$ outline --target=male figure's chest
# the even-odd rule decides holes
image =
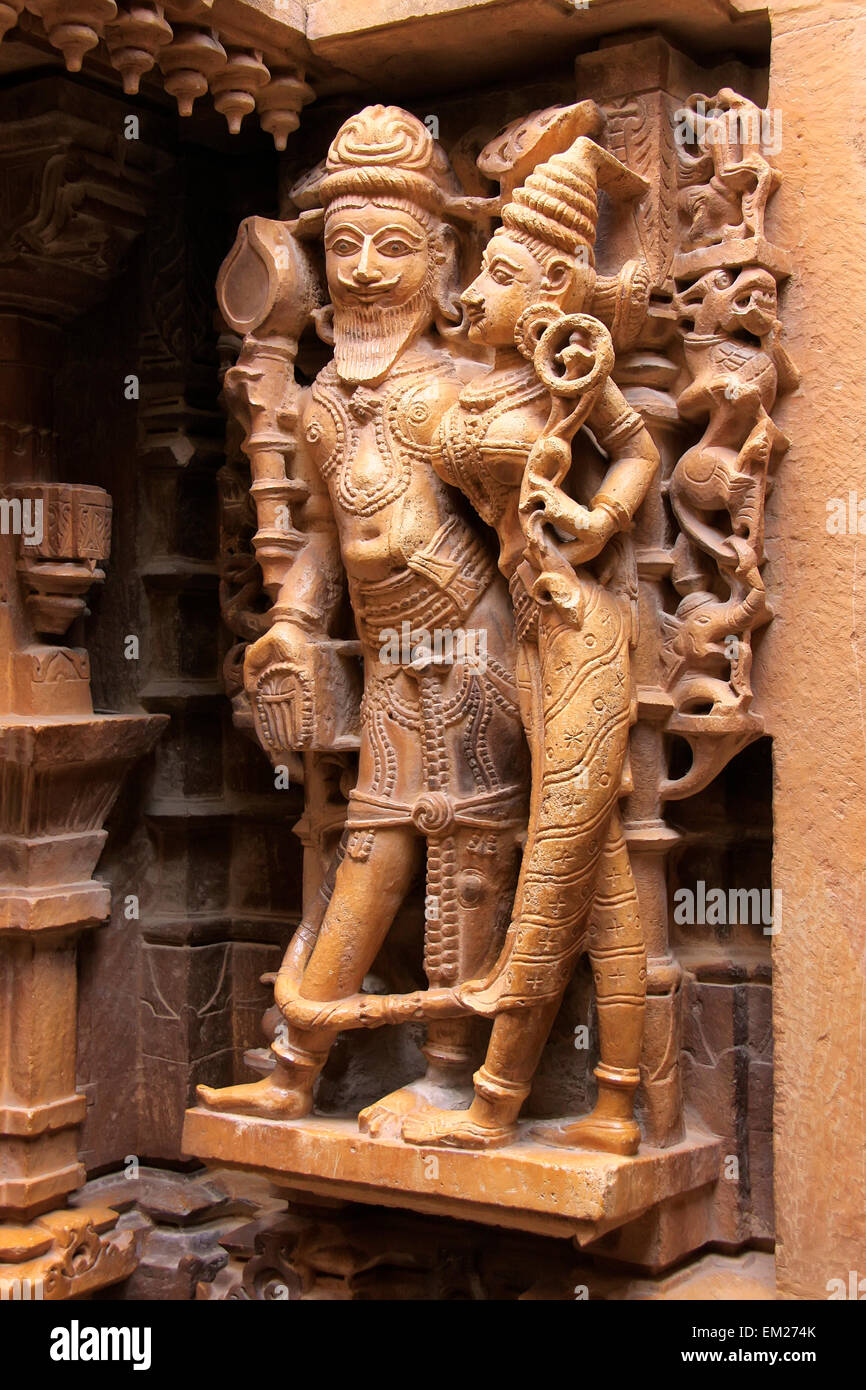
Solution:
[[[306,441],[316,465],[327,483],[336,510],[348,517],[370,517],[402,500],[426,493],[437,487],[432,467],[432,441],[439,418],[454,395],[448,390],[443,401],[442,379],[424,373],[373,389],[361,386],[352,389],[323,374],[313,387],[304,422]]]

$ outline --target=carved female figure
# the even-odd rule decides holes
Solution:
[[[599,1093],[593,1114],[573,1124],[544,1129],[546,1139],[627,1154],[636,1152],[641,1134],[634,1117],[646,987],[646,958],[633,879],[616,802],[623,791],[632,708],[628,654],[634,633],[634,590],[621,535],[628,530],[659,462],[647,429],[608,376],[614,360],[611,337],[592,309],[628,297],[627,275],[613,296],[594,271],[597,183],[628,197],[642,190],[642,182],[592,140],[583,135],[530,174],[502,210],[502,226],[487,245],[481,272],[463,295],[471,340],[495,349],[491,373],[467,386],[440,425],[435,465],[445,480],[460,487],[499,537],[499,566],[509,583],[520,642],[519,684],[533,767],[529,828],[512,921],[499,961],[486,979],[462,986],[457,993],[477,1013],[495,1016],[486,1060],[475,1076],[475,1097],[469,1111],[419,1111],[404,1121],[403,1136],[414,1143],[485,1147],[508,1142],[577,958],[588,949],[597,993],[600,1040]],[[608,458],[607,472],[587,507],[568,495],[566,479],[578,490],[583,480],[572,466],[572,436],[585,423]]]

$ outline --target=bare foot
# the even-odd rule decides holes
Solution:
[[[517,1132],[516,1124],[493,1126],[482,1123],[469,1110],[444,1111],[430,1108],[410,1115],[403,1121],[402,1136],[407,1142],[424,1146],[437,1146],[459,1148],[488,1148],[502,1146],[513,1141]]]
[[[460,1110],[462,1101],[468,1110],[474,1094],[471,1078],[467,1078],[463,1085],[446,1085],[426,1076],[393,1092],[361,1111],[358,1118],[360,1130],[373,1136],[393,1138],[399,1138],[404,1118],[411,1114],[445,1105]]]
[[[637,1153],[641,1138],[640,1130],[637,1121],[598,1116],[592,1113],[583,1119],[559,1125],[538,1125],[531,1130],[532,1137],[548,1143],[566,1147],[582,1148],[625,1156],[631,1156]]]
[[[197,1096],[202,1104],[215,1111],[256,1115],[269,1118],[288,1119],[300,1118],[309,1113],[312,1107],[312,1097],[305,1091],[282,1084],[272,1076],[254,1083],[218,1088],[201,1085],[197,1086]]]
[[[399,1137],[403,1118],[425,1104],[421,1096],[407,1087],[393,1092],[359,1112],[358,1121],[360,1131],[373,1136],[388,1138]]]

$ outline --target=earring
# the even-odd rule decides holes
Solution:
[[[466,323],[465,308],[461,301],[459,293],[454,293],[448,296],[437,296],[434,312],[434,320],[438,333],[445,339],[453,339],[462,336],[465,332]]]
[[[545,331],[562,317],[562,311],[552,304],[537,300],[522,312],[515,326],[514,334],[515,344],[522,355],[528,360],[532,360],[539,343]]]

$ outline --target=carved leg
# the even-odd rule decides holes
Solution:
[[[409,1116],[403,1124],[403,1138],[411,1143],[452,1147],[495,1147],[508,1143],[516,1135],[516,1123],[522,1104],[529,1092],[532,1078],[560,1004],[561,994],[541,1004],[501,1014],[495,1020],[485,1063],[475,1074],[475,1097],[468,1111],[432,1111]]]
[[[580,630],[565,624],[554,613],[544,614],[533,680],[533,719],[529,730],[533,754],[533,799],[527,844],[512,926],[493,978],[462,995],[478,1011],[497,1010],[487,1057],[475,1078],[475,1098],[469,1111],[411,1116],[402,1126],[407,1142],[465,1147],[487,1147],[508,1142],[515,1132],[517,1118],[587,931],[601,859],[621,782],[629,725],[628,649],[622,610],[603,591],[591,590]]]
[[[459,920],[457,979],[472,979],[491,967],[498,953],[512,905],[518,868],[518,855],[513,831],[471,830],[463,828],[456,835],[456,861],[454,877],[454,898]],[[477,1018],[431,1020],[423,1050],[428,1065],[424,1076],[367,1107],[358,1117],[361,1131],[384,1137],[399,1137],[404,1117],[436,1106],[459,1111],[469,1106],[473,1096],[473,1070],[479,1055]],[[443,982],[429,970],[431,985]]]
[[[422,1050],[427,1061],[426,1073],[417,1080],[388,1094],[359,1113],[359,1128],[363,1132],[382,1137],[399,1137],[404,1119],[411,1114],[442,1106],[458,1110],[469,1105],[472,1099],[473,1035],[475,1019],[433,1020],[428,1025],[426,1042]]]
[[[598,1082],[598,1100],[590,1116],[566,1125],[537,1127],[533,1133],[547,1142],[623,1154],[636,1154],[640,1141],[640,1129],[634,1118],[634,1099],[638,1081],[646,998],[646,954],[636,892],[619,814],[615,810],[602,858],[590,932],[589,951],[596,991],[600,1040],[600,1060],[595,1072]]]
[[[757,557],[763,557],[763,506],[767,475],[773,451],[780,435],[769,416],[763,413],[743,444],[737,459],[739,473],[737,481],[737,503],[734,521],[734,531],[737,536],[745,538]]]
[[[315,946],[303,976],[302,993],[308,1000],[341,998],[357,991],[375,958],[416,873],[421,846],[413,831],[390,827],[376,832],[368,856],[362,861],[346,856],[337,872],[334,891]],[[201,1086],[196,1089],[201,1102],[213,1109],[289,1119],[299,1118],[311,1111],[314,1084],[328,1056],[335,1034],[325,1030],[314,1032],[289,1027],[279,1030],[271,1048],[278,1061],[271,1075],[258,1082],[219,1089]]]

